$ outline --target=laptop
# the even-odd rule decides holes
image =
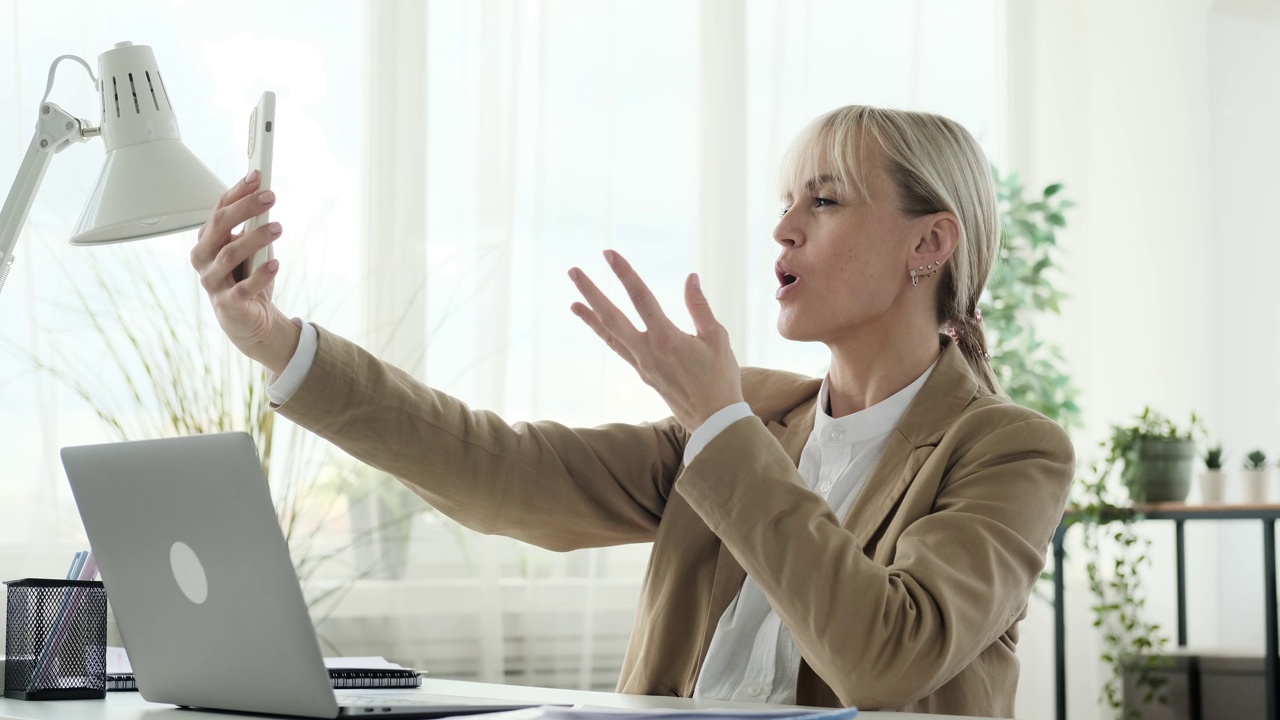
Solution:
[[[63,448],[62,460],[143,698],[151,702],[219,710],[324,718],[364,716],[435,717],[505,711],[545,704],[402,693],[396,695],[334,693],[253,441],[243,432]]]

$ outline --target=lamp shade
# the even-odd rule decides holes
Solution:
[[[70,241],[74,245],[104,244],[164,235],[201,226],[227,187],[181,141],[175,115],[151,48],[123,42],[99,56],[98,88],[103,116],[100,126],[106,147],[104,164]]]

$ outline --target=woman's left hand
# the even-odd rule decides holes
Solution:
[[[580,269],[572,267],[568,274],[591,307],[575,301],[571,310],[592,328],[614,351],[635,368],[644,382],[658,391],[682,426],[692,433],[713,414],[732,404],[743,401],[739,368],[731,348],[727,331],[717,322],[701,289],[695,273],[686,279],[685,298],[697,335],[684,333],[669,320],[648,288],[625,259],[608,249],[604,256],[625,288],[646,327],[644,331],[638,330]]]

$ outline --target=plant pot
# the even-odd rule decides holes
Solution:
[[[1173,440],[1143,437],[1136,444],[1136,459],[1126,464],[1124,478],[1133,502],[1183,502],[1189,493],[1196,455],[1195,441],[1189,440]]]
[[[1206,469],[1201,472],[1199,480],[1201,503],[1207,505],[1215,505],[1224,503],[1225,499],[1226,473],[1221,469]]]
[[[1265,504],[1268,500],[1268,487],[1270,475],[1270,468],[1263,468],[1256,469],[1244,468],[1241,473],[1244,502],[1248,504]]]

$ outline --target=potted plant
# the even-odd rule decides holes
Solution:
[[[1102,687],[1102,697],[1117,718],[1133,717],[1137,709],[1126,706],[1123,690],[1126,670],[1131,673],[1143,704],[1166,701],[1165,678],[1159,671],[1159,653],[1170,643],[1159,625],[1144,618],[1146,598],[1142,577],[1150,562],[1151,539],[1136,533],[1132,523],[1135,503],[1186,499],[1195,457],[1194,438],[1201,426],[1195,414],[1186,428],[1179,427],[1162,415],[1147,408],[1130,425],[1113,426],[1111,436],[1101,444],[1104,456],[1077,485],[1075,503],[1082,529],[1086,570],[1094,600],[1091,608],[1102,637],[1102,659],[1111,669]]]
[[[1253,504],[1262,504],[1267,502],[1269,473],[1266,454],[1261,449],[1252,451],[1246,455],[1242,475],[1245,502]]]
[[[1185,501],[1190,489],[1196,450],[1195,435],[1199,428],[1199,420],[1193,412],[1189,427],[1180,428],[1161,414],[1146,408],[1133,425],[1114,427],[1111,441],[1112,457],[1122,464],[1122,479],[1133,503]]]
[[[1223,449],[1221,445],[1215,445],[1207,450],[1204,456],[1205,467],[1200,476],[1201,503],[1207,505],[1223,503],[1225,498],[1225,474],[1223,468]]]

